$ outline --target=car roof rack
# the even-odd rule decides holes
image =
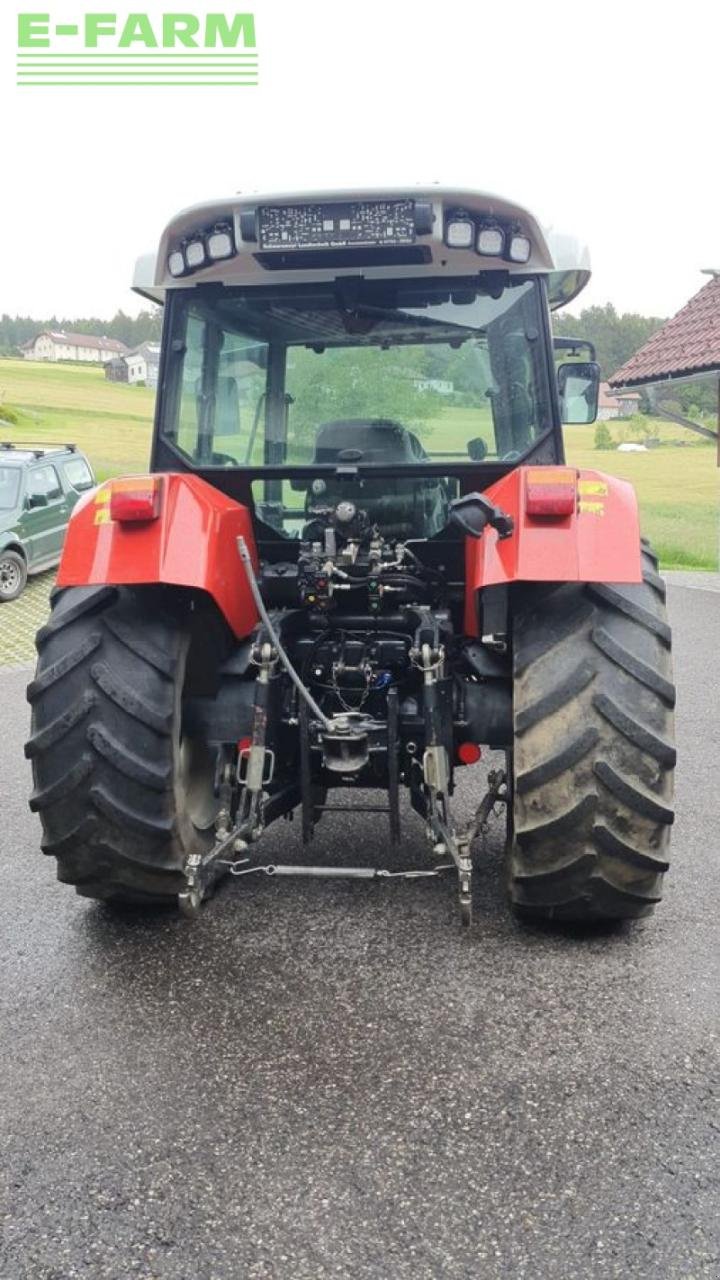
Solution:
[[[40,441],[27,442],[21,441],[14,442],[6,441],[0,441],[0,450],[8,452],[14,451],[32,453],[37,459],[48,454],[62,452],[77,452],[77,445],[73,443],[44,442]]]

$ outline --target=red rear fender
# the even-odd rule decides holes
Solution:
[[[257,555],[249,510],[230,499],[196,475],[172,473],[108,481],[82,499],[75,508],[68,529],[58,576],[59,586],[164,584],[199,589],[211,595],[237,637],[249,634],[259,618],[237,550],[237,536],[244,535],[257,566]],[[150,490],[157,485],[156,518],[125,522],[112,518],[112,491],[121,492]]]
[[[628,583],[641,582],[640,537],[637,500],[631,484],[596,471],[556,466],[526,467],[519,467],[486,490],[484,495],[513,518],[515,528],[510,536],[500,540],[495,530],[487,527],[479,539],[466,539],[466,591],[465,630],[470,635],[478,634],[476,592],[486,586],[520,582],[584,582]],[[569,514],[558,516],[532,516],[527,513],[528,485],[535,494],[544,487],[557,494],[557,481],[575,480],[576,498]]]

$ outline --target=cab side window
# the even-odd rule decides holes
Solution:
[[[31,470],[29,474],[27,492],[29,497],[43,497],[48,503],[61,499],[63,495],[57,472],[54,466],[46,465]]]

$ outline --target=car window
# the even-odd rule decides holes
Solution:
[[[45,497],[49,502],[62,497],[62,491],[55,466],[45,465],[44,466],[32,469],[29,474],[28,485],[28,495]]]
[[[76,491],[81,492],[93,487],[95,483],[93,475],[85,459],[78,457],[71,460],[63,464],[64,473],[68,481]]]
[[[0,511],[12,510],[17,505],[20,473],[16,467],[0,467]]]

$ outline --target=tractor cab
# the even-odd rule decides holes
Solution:
[[[195,470],[221,489],[252,506],[261,536],[270,528],[280,539],[301,539],[304,518],[334,500],[361,501],[387,534],[431,538],[447,526],[449,501],[470,485],[483,487],[522,461],[562,462],[561,410],[564,404],[592,419],[594,366],[582,365],[587,380],[578,388],[579,366],[556,372],[548,309],[574,296],[589,274],[586,254],[575,244],[548,241],[531,215],[512,204],[465,192],[400,197],[385,193],[337,193],[328,198],[243,200],[189,210],[168,227],[153,267],[141,260],[135,288],[166,303],[163,363],[153,460],[154,470]],[[566,392],[568,369],[574,374],[575,394]]]

